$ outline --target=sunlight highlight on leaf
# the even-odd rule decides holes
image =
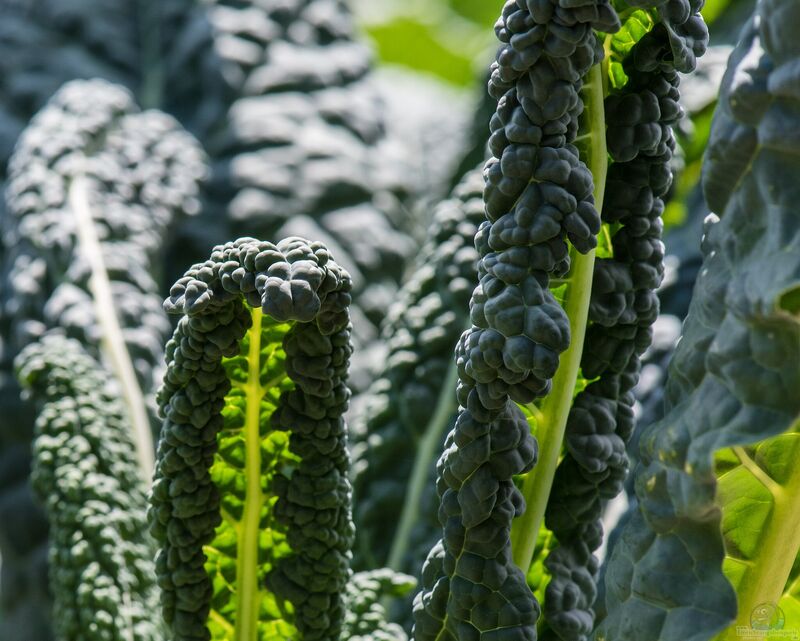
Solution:
[[[627,83],[628,77],[623,68],[623,61],[641,38],[652,29],[655,23],[651,11],[640,9],[635,11],[624,21],[621,29],[609,39],[608,50],[609,59],[608,74],[610,86],[615,89],[620,89]]]

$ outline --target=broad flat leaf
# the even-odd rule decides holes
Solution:
[[[636,492],[641,508],[625,528],[611,558],[606,579],[607,617],[595,632],[596,641],[640,639],[651,641],[707,641],[736,619],[738,596],[722,569],[725,550],[721,529],[732,510],[746,506],[748,518],[739,526],[728,528],[729,538],[741,546],[741,554],[752,553],[754,524],[759,515],[768,518],[764,492],[732,471],[729,483],[738,487],[725,505],[724,483],[718,494],[713,454],[728,447],[745,447],[784,433],[796,424],[800,413],[800,320],[794,300],[800,285],[800,220],[796,203],[800,202],[800,45],[794,34],[800,20],[800,5],[792,0],[762,0],[732,58],[723,85],[704,171],[704,186],[710,207],[717,215],[709,219],[703,244],[704,261],[680,344],[671,365],[666,417],[643,433],[640,448],[641,462],[635,472]],[[751,453],[778,477],[781,458],[761,446]],[[794,558],[796,551],[782,545],[758,553]],[[777,596],[760,592],[763,601],[778,600],[783,584]],[[749,617],[749,603],[739,608]],[[739,495],[745,485],[748,497]]]

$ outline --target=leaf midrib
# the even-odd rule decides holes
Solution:
[[[538,413],[541,418],[537,425],[537,438],[539,446],[539,458],[536,467],[523,478],[522,491],[527,506],[525,512],[512,522],[511,541],[514,562],[527,575],[530,567],[562,448],[567,420],[578,375],[586,330],[596,251],[592,250],[585,255],[573,250],[569,253],[572,266],[568,278],[568,292],[564,307],[570,323],[570,345],[560,358],[557,372],[553,378],[551,392],[542,400],[538,409],[532,404],[528,407],[529,411]],[[608,162],[604,105],[604,65],[596,64],[590,70],[583,91],[585,98],[585,108],[589,121],[589,156],[587,165],[593,175],[595,205],[598,211],[602,211]]]
[[[141,474],[145,482],[149,483],[153,473],[154,463],[154,450],[150,423],[143,394],[137,379],[118,316],[102,248],[96,229],[89,199],[88,180],[84,174],[78,174],[72,179],[68,194],[68,202],[75,219],[78,248],[90,267],[89,287],[94,305],[97,321],[101,331],[101,347],[120,386],[123,399],[132,425],[137,457]]]
[[[260,594],[258,579],[258,538],[260,527],[260,515],[264,500],[261,488],[261,456],[260,411],[265,389],[260,383],[262,311],[257,308],[252,310],[253,323],[251,328],[248,352],[248,378],[244,387],[246,398],[246,411],[244,428],[245,446],[245,494],[243,515],[237,537],[237,610],[234,641],[257,641]]]

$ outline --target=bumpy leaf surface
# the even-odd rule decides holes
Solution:
[[[345,382],[351,349],[349,324],[350,280],[321,244],[290,237],[276,245],[247,238],[216,247],[208,261],[193,266],[173,287],[165,306],[170,312],[183,314],[167,347],[168,368],[159,397],[163,422],[150,514],[151,528],[162,549],[156,561],[164,615],[176,640],[209,639],[236,641],[271,639],[337,640],[344,618],[342,597],[349,575],[348,564],[353,535],[344,419],[349,397]]]
[[[6,189],[7,215],[2,223],[8,287],[4,292],[5,311],[10,324],[9,342],[12,347],[26,344],[50,327],[59,326],[98,354],[112,338],[104,335],[99,305],[110,302],[142,385],[148,390],[154,387],[154,371],[161,359],[161,343],[170,326],[159,304],[157,279],[163,240],[175,218],[198,211],[199,181],[205,176],[204,157],[196,142],[170,117],[158,111],[139,112],[128,91],[103,81],[77,81],[67,84],[36,117],[23,135],[9,166],[9,181]],[[102,275],[109,283],[111,301],[99,301],[96,279]]]
[[[357,572],[348,582],[344,595],[346,611],[346,615],[341,638],[350,641],[407,641],[407,636],[399,624],[388,622],[382,602],[391,597],[402,597],[414,588],[416,581],[413,577],[386,569]]]
[[[668,365],[674,353],[689,306],[695,283],[702,264],[701,241],[703,222],[709,211],[704,199],[700,180],[703,155],[708,141],[713,113],[716,106],[718,91],[732,47],[725,46],[711,46],[700,60],[696,72],[681,78],[681,103],[688,117],[676,130],[679,151],[673,161],[675,181],[665,197],[664,228],[664,278],[657,292],[660,304],[659,316],[653,324],[653,341],[641,358],[642,368],[634,393],[635,430],[626,448],[632,467],[638,458],[639,436],[645,428],[663,417],[665,386]],[[626,510],[619,515],[623,500],[608,505],[604,517],[604,526],[614,524],[604,543],[606,560],[613,548],[625,522],[638,510],[633,484],[633,476],[629,475],[625,483]],[[600,618],[604,617],[604,582],[605,562],[601,565],[596,607]],[[716,33],[717,23],[709,24],[709,33]]]
[[[53,627],[58,639],[66,641],[161,641],[164,635],[156,612],[158,600],[153,562],[155,545],[146,531],[146,485],[132,453],[134,447],[130,424],[114,384],[103,367],[89,356],[78,341],[50,333],[21,351],[16,360],[19,379],[37,406],[36,430],[33,448],[34,462],[31,479],[36,495],[46,508],[50,527],[50,571],[53,594]]]
[[[583,105],[579,95],[586,72],[603,56],[592,29],[613,31],[619,26],[613,9],[605,2],[558,5],[509,1],[495,29],[502,43],[489,84],[490,92],[498,101],[489,144],[494,157],[486,166],[484,198],[487,218],[476,235],[479,283],[470,302],[472,327],[462,335],[457,348],[459,415],[437,466],[443,538],[431,551],[423,569],[423,591],[415,598],[415,639],[535,639],[539,606],[527,585],[525,574],[512,561],[509,536],[512,519],[524,511],[524,501],[512,478],[531,469],[536,459],[536,446],[529,425],[515,403],[526,404],[549,393],[560,356],[570,342],[570,321],[548,287],[552,276],[564,276],[569,270],[568,240],[582,253],[594,249],[601,219],[594,205],[592,175],[574,146]]]
[[[789,0],[762,1],[732,57],[724,81],[704,171],[704,188],[714,215],[708,218],[703,246],[704,260],[680,344],[670,367],[666,417],[643,433],[635,481],[640,511],[625,528],[610,561],[606,581],[607,616],[594,636],[599,640],[637,638],[706,641],[733,621],[737,609],[736,594],[723,573],[724,545],[714,469],[714,453],[723,448],[753,444],[786,431],[800,416],[800,327],[795,296],[800,286],[800,237],[797,222],[799,160],[795,125],[800,117],[800,77],[797,72],[800,51],[792,27],[800,22],[800,6]]]
[[[547,506],[546,523],[558,542],[544,563],[552,575],[545,591],[544,619],[549,629],[541,638],[585,641],[594,628],[598,563],[593,554],[602,542],[602,514],[604,503],[621,492],[628,469],[626,445],[633,432],[633,389],[639,377],[640,358],[652,341],[652,326],[660,310],[656,290],[662,284],[664,249],[662,242],[664,199],[672,182],[671,160],[675,144],[673,128],[684,113],[679,103],[679,71],[692,72],[698,56],[706,51],[708,32],[699,13],[700,3],[667,1],[630,13],[619,32],[610,39],[611,56],[608,64],[610,91],[605,100],[606,140],[612,163],[608,171],[602,217],[612,230],[610,256],[599,256],[595,263],[587,330],[581,362],[582,373],[590,382],[575,396],[566,425],[564,456],[559,464]]]
[[[484,219],[482,195],[483,181],[479,171],[472,171],[450,198],[437,207],[415,270],[401,290],[382,331],[390,351],[380,377],[360,400],[360,405],[354,412],[352,433],[354,509],[357,537],[355,568],[364,569],[384,564],[415,573],[438,536],[438,502],[435,492],[435,459],[440,454],[446,433],[452,426],[457,409],[454,387],[453,349],[468,323],[468,305],[477,275],[478,255],[472,243],[479,224]]]

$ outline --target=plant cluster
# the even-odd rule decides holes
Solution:
[[[494,29],[499,44],[476,120],[486,130],[465,141],[453,192],[422,216],[431,194],[447,192],[450,171],[440,166],[418,186],[412,146],[385,123],[367,49],[356,38],[349,10],[340,0],[9,2],[1,29],[0,170],[4,192],[0,257],[0,637],[40,641],[529,641],[731,641],[749,633],[800,630],[800,232],[800,139],[799,5],[794,1],[684,0],[506,0]],[[723,10],[744,23],[716,95],[681,97],[706,50]],[[702,76],[728,56],[717,50]],[[615,526],[621,500],[629,509]]]

